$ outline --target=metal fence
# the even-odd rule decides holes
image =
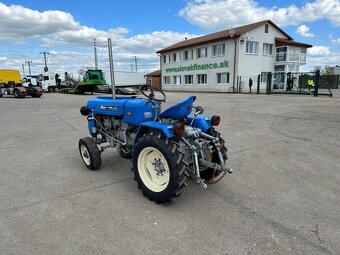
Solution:
[[[241,93],[271,94],[290,94],[313,95],[315,96],[322,95],[332,96],[331,89],[338,89],[339,85],[339,75],[320,75],[319,71],[314,72],[291,72],[287,73],[281,72],[269,73],[263,73],[256,76],[238,76],[236,86],[233,90],[228,92]]]
[[[264,94],[266,93],[267,81],[267,76],[256,75],[254,76],[239,76],[237,77],[236,90],[235,92],[240,93],[255,93],[260,94],[260,93]]]

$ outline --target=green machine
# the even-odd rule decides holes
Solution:
[[[59,90],[60,93],[77,94],[84,94],[85,92],[89,92],[93,93],[96,89],[97,85],[104,85],[106,84],[106,80],[104,79],[102,70],[87,70],[84,75],[83,78],[83,82],[73,82],[65,76],[66,84],[67,85],[60,89]]]

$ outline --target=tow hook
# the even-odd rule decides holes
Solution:
[[[202,190],[206,190],[208,186],[207,185],[203,179],[199,178],[199,180],[198,180],[202,189]]]

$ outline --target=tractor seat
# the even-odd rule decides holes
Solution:
[[[191,113],[193,106],[193,102],[195,101],[196,97],[197,96],[189,96],[184,100],[180,102],[173,105],[164,111],[159,115],[160,118],[179,119],[181,119],[185,117]]]

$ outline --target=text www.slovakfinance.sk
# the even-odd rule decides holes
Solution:
[[[201,70],[214,69],[225,68],[229,68],[229,61],[225,60],[219,63],[200,64],[192,64],[185,66],[173,67],[169,68],[165,68],[166,73],[178,72],[191,71]]]

